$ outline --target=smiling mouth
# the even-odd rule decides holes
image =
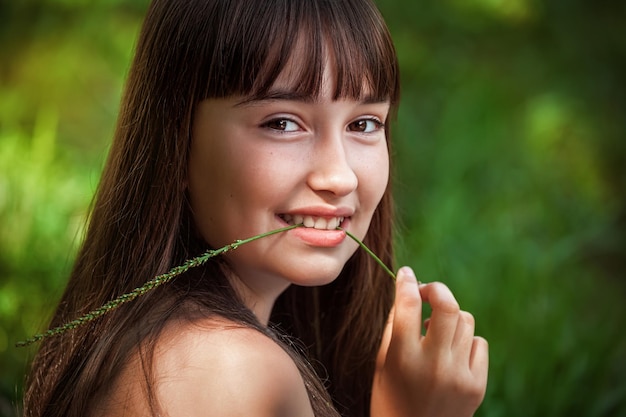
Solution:
[[[321,230],[334,230],[341,226],[345,218],[343,217],[320,217],[316,216],[302,215],[280,214],[279,217],[289,225],[296,225],[301,224],[308,228],[313,228]]]

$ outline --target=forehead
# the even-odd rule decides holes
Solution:
[[[235,2],[207,2],[221,5],[215,26],[203,24],[201,48],[193,48],[194,51],[201,50],[198,62],[200,62],[197,99],[230,97],[235,96],[250,98],[265,97],[274,89],[287,89],[299,96],[318,97],[323,91],[330,94],[334,99],[349,98],[361,101],[364,96],[374,96],[381,101],[389,100],[393,104],[397,103],[399,92],[397,60],[391,39],[382,18],[370,0],[308,1],[265,0],[261,2],[251,2],[260,7],[235,7]]]
[[[269,91],[298,91],[303,79],[306,77],[307,68],[310,64],[307,54],[307,47],[301,39],[296,42],[287,62],[272,85]],[[305,92],[313,99],[319,98],[318,96],[326,96],[332,93],[336,86],[336,67],[334,64],[334,60],[327,47],[323,47],[321,61],[322,65],[319,72],[316,77],[318,84],[317,91]]]
[[[345,98],[379,102],[389,100],[389,92],[384,93],[376,99],[371,98],[373,91],[367,69],[361,66],[358,70],[353,67],[347,68],[340,68],[337,63],[336,52],[328,40],[322,42],[316,57],[311,44],[307,42],[302,32],[294,43],[285,63],[271,84],[263,90],[252,91],[250,99],[270,98],[283,95],[287,95],[305,101],[334,100]]]

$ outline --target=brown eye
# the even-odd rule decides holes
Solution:
[[[282,132],[293,132],[299,130],[299,125],[295,122],[288,119],[281,118],[275,119],[270,120],[262,125],[263,127],[274,130]]]
[[[366,133],[370,133],[379,130],[385,126],[378,120],[374,118],[368,118],[366,119],[360,119],[353,122],[348,125],[348,130],[353,132]]]

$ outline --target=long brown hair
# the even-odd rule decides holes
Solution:
[[[186,192],[187,166],[192,118],[196,106],[202,99],[235,95],[252,96],[264,95],[282,71],[296,45],[302,38],[306,52],[298,85],[301,93],[313,95],[320,93],[326,54],[332,54],[336,79],[335,98],[360,98],[365,89],[378,98],[390,100],[394,109],[398,100],[398,68],[394,49],[382,17],[370,0],[185,0],[155,0],[148,9],[127,83],[113,143],[93,205],[86,236],[68,283],[50,326],[59,326],[138,286],[207,248],[199,239],[188,208]],[[274,332],[262,327],[240,301],[223,274],[218,260],[181,276],[85,326],[44,340],[33,362],[24,399],[24,412],[27,417],[86,416],[94,399],[113,382],[133,349],[142,346],[149,363],[151,349],[164,325],[173,315],[195,319],[199,310],[205,318],[215,313],[263,332],[281,342]],[[334,283],[320,288],[290,287],[276,303],[272,319],[281,333],[309,348],[305,354],[325,381],[336,408],[345,416],[368,416],[375,357],[393,295],[393,282],[361,251],[356,251]],[[365,241],[388,265],[392,263],[391,196],[388,188],[376,211]],[[316,415],[337,415],[327,404],[328,394],[302,358],[287,346],[303,373]],[[193,305],[194,316],[184,307]]]

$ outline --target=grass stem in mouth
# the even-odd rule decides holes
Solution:
[[[166,273],[159,275],[148,281],[143,285],[110,301],[98,308],[60,326],[50,329],[43,333],[35,335],[27,340],[15,343],[17,347],[25,347],[49,337],[61,334],[93,321],[107,313],[117,308],[121,305],[131,301],[153,289],[158,287],[168,282],[192,268],[200,266],[206,263],[209,259],[237,248],[242,245],[252,242],[256,240],[303,226],[302,224],[296,224],[277,229],[254,236],[243,240],[239,240],[215,250],[209,250],[197,257],[189,259],[182,264],[171,269]],[[375,254],[360,240],[350,232],[337,226],[337,230],[342,230],[362,248],[395,280],[396,276],[384,263],[379,257]]]

